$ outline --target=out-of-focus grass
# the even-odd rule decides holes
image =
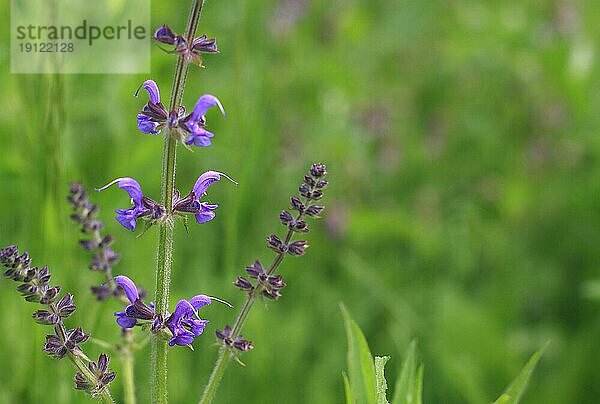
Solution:
[[[206,70],[192,70],[184,100],[189,107],[203,93],[217,94],[229,112],[226,121],[211,111],[207,123],[216,136],[213,147],[190,153],[180,149],[177,186],[187,190],[201,171],[215,168],[239,180],[239,187],[222,182],[211,188],[210,199],[220,204],[216,219],[207,225],[177,230],[172,301],[201,292],[220,296],[239,305],[243,296],[229,284],[247,263],[272,256],[264,247],[264,237],[279,227],[277,217],[310,161],[326,161],[331,174],[326,221],[313,226],[307,257],[287,260],[283,270],[289,285],[279,303],[256,307],[245,333],[257,347],[243,359],[247,367],[231,366],[220,390],[219,402],[342,402],[346,345],[337,302],[344,301],[365,333],[374,355],[403,352],[412,338],[418,338],[425,367],[424,402],[482,402],[499,395],[529,355],[548,339],[552,341],[523,399],[533,403],[595,402],[600,393],[597,378],[600,326],[597,300],[587,299],[586,286],[598,278],[600,230],[600,115],[598,111],[598,3],[591,1],[515,1],[497,2],[276,0],[245,2],[207,2],[199,30],[217,37],[222,53],[205,57]],[[73,321],[106,340],[119,337],[111,314],[117,307],[97,305],[85,290],[99,278],[86,270],[87,256],[77,246],[78,234],[63,200],[70,180],[81,180],[89,189],[121,175],[136,177],[149,195],[159,196],[161,140],[137,133],[134,115],[145,101],[131,96],[146,76],[64,75],[64,127],[55,138],[46,116],[53,106],[51,77],[9,75],[8,23],[0,26],[0,186],[0,244],[16,243],[31,252],[36,264],[48,264],[63,289],[76,292],[79,309]],[[6,280],[0,283],[0,363],[0,402],[84,402],[84,397],[71,391],[69,364],[53,362],[40,352],[45,331],[30,320],[32,306],[24,304]],[[215,358],[212,331],[233,319],[234,313],[214,304],[205,313],[212,323],[194,352],[176,348],[170,357],[172,402],[192,402],[198,397]],[[123,192],[114,189],[94,196],[123,257],[116,270],[153,289],[155,229],[138,240],[112,220],[112,210],[128,203]],[[182,28],[188,7],[153,1],[153,23]],[[154,48],[152,76],[167,95],[175,61]],[[144,351],[137,362],[140,402],[147,402],[148,352]],[[398,371],[389,361],[386,374],[393,381]],[[9,16],[6,2],[0,9]]]

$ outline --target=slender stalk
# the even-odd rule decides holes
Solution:
[[[199,403],[202,404],[208,404],[212,402],[230,359],[233,355],[232,348],[224,345],[220,349],[212,372]],[[247,298],[240,310],[233,325],[231,337],[234,340],[241,332],[241,330],[247,319],[250,311],[256,299],[260,294],[260,288],[256,288],[248,294]],[[286,253],[278,253],[269,267],[266,273],[270,275],[275,272],[283,261]],[[285,244],[289,243],[294,233],[292,230],[288,230],[285,239]],[[303,213],[299,213],[296,218],[296,222],[302,218]]]
[[[160,226],[157,251],[156,291],[155,300],[157,313],[166,313],[169,299],[173,243],[173,224],[170,219]],[[156,335],[152,340],[152,403],[167,403],[167,345]],[[164,141],[162,171],[162,202],[168,214],[172,214],[172,198],[175,184],[176,166],[176,150],[177,142],[176,137],[167,131]],[[184,55],[180,55],[177,61],[171,94],[169,111],[177,111],[180,107],[188,71],[189,61]],[[194,38],[204,1],[200,0],[194,0],[189,15],[185,33],[188,43]]]
[[[132,339],[133,336],[130,330],[123,330],[123,338],[127,343],[121,348],[122,374],[125,397],[124,404],[136,404],[134,369],[134,355],[131,349]]]

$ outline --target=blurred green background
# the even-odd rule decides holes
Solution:
[[[495,399],[536,349],[551,340],[523,400],[528,403],[594,403],[598,401],[600,263],[600,89],[598,56],[600,4],[594,1],[522,1],[269,0],[228,2],[208,1],[198,31],[217,37],[222,54],[205,56],[206,69],[191,68],[184,100],[190,107],[201,93],[217,94],[229,114],[225,121],[214,110],[208,113],[208,129],[216,133],[214,145],[191,153],[179,148],[177,185],[187,191],[201,172],[214,168],[239,180],[239,187],[222,181],[210,188],[210,200],[220,205],[214,222],[176,231],[172,302],[200,292],[219,296],[239,306],[244,298],[230,283],[254,259],[271,260],[263,238],[280,228],[278,217],[311,161],[327,162],[330,174],[326,216],[308,236],[311,246],[305,257],[287,259],[282,270],[288,285],[279,302],[256,306],[243,334],[254,341],[255,349],[243,357],[246,367],[231,364],[219,392],[218,403],[338,403],[343,401],[342,370],[346,368],[346,342],[338,302],[344,302],[368,338],[373,353],[393,356],[387,367],[388,380],[394,380],[409,341],[416,337],[425,367],[424,392],[426,403],[483,403]],[[122,175],[137,178],[148,195],[159,198],[162,140],[137,132],[135,115],[147,98],[131,96],[143,79],[154,78],[167,96],[176,60],[153,46],[152,75],[11,75],[9,71],[9,23],[0,25],[0,245],[16,244],[30,252],[36,265],[48,264],[63,290],[75,292],[78,310],[70,321],[101,338],[115,341],[120,334],[112,316],[118,303],[97,304],[87,289],[100,278],[86,269],[89,258],[77,245],[78,233],[65,200],[69,182],[77,179],[90,189]],[[48,328],[34,324],[30,317],[35,307],[19,298],[11,281],[0,281],[0,403],[51,403],[86,402],[86,396],[71,389],[73,371],[66,359],[58,363],[40,352]],[[215,360],[214,329],[234,320],[235,312],[214,304],[202,312],[212,323],[192,351],[175,347],[170,354],[170,397],[174,403],[196,402]],[[116,189],[93,196],[122,256],[114,274],[126,274],[153,291],[156,228],[137,239],[113,221],[113,209],[128,206],[126,193]],[[153,26],[165,23],[182,32],[189,5],[155,0],[152,5]],[[136,366],[140,403],[149,400],[149,351],[139,352]],[[100,349],[87,342],[86,349],[95,356]],[[9,16],[8,2],[1,3],[0,12]],[[119,378],[113,392],[121,397]]]

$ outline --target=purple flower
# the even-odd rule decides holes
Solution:
[[[201,63],[200,52],[210,53],[219,53],[215,39],[206,37],[208,35],[202,35],[192,40],[191,46],[188,46],[187,40],[182,36],[173,31],[168,25],[163,25],[154,32],[154,39],[162,43],[175,46],[169,53],[180,53],[187,59],[195,63]]]
[[[139,130],[143,133],[150,134],[158,134],[166,126],[174,130],[174,133],[178,135],[181,141],[187,146],[192,145],[203,147],[210,146],[214,134],[205,129],[206,122],[205,115],[208,109],[217,105],[225,117],[225,112],[221,103],[214,95],[205,94],[199,98],[191,114],[185,115],[185,110],[182,106],[176,111],[169,113],[160,101],[160,97],[159,90],[155,82],[151,80],[147,80],[140,87],[145,89],[149,95],[149,100],[142,110],[137,116]],[[170,38],[168,31],[160,32],[166,39]]]
[[[234,181],[224,174],[214,171],[208,171],[199,176],[191,192],[182,199],[176,200],[173,207],[175,211],[194,214],[197,222],[201,224],[205,223],[211,220],[215,217],[215,213],[213,211],[217,209],[218,205],[200,201],[200,198],[204,195],[211,184],[220,180],[221,176],[224,176],[235,183]]]
[[[139,130],[143,133],[157,135],[165,125],[168,118],[168,112],[161,102],[159,90],[156,83],[152,80],[146,80],[140,87],[145,89],[149,95],[149,100],[142,110],[137,116],[138,126]]]
[[[124,190],[130,195],[133,206],[128,209],[118,209],[114,211],[117,213],[116,220],[128,230],[135,231],[138,218],[149,216],[153,219],[158,219],[166,214],[164,207],[151,199],[143,195],[141,187],[137,181],[132,178],[126,177],[115,179],[106,185],[96,190],[102,191],[116,183],[120,188]]]
[[[171,316],[167,318],[166,324],[173,335],[169,343],[170,346],[178,345],[183,346],[190,345],[198,336],[202,334],[209,321],[201,319],[197,312],[200,308],[211,303],[211,299],[205,295],[197,295],[188,300],[180,300]]]
[[[189,133],[189,134],[185,142],[186,145],[194,144],[195,146],[204,147],[212,145],[210,139],[214,137],[214,134],[204,129],[206,124],[205,115],[209,108],[216,106],[220,109],[221,113],[225,116],[225,112],[219,100],[213,95],[206,94],[200,97],[196,103],[192,113],[183,118],[179,123],[179,126]]]
[[[131,304],[126,307],[123,311],[113,313],[117,319],[117,323],[124,329],[132,328],[136,325],[138,320],[153,320],[156,316],[154,309],[154,305],[151,302],[149,306],[145,305],[140,298],[138,289],[134,283],[130,278],[121,275],[114,278],[116,285],[123,290],[127,298]]]
[[[216,42],[216,39],[212,38],[209,38],[204,34],[199,37],[195,38],[192,45],[192,52],[195,53],[199,52],[214,53],[219,53]]]

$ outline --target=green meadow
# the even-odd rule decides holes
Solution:
[[[363,332],[373,355],[392,357],[385,366],[390,398],[411,341],[416,340],[416,356],[423,365],[423,403],[488,403],[499,397],[534,352],[549,341],[521,401],[525,403],[597,403],[600,396],[600,66],[600,2],[589,1],[348,0],[344,1],[272,0],[224,2],[208,0],[197,31],[216,37],[221,54],[204,56],[205,69],[191,67],[183,101],[189,108],[202,93],[217,95],[228,113],[225,120],[213,109],[207,113],[207,129],[216,134],[211,148],[177,149],[177,188],[186,194],[200,173],[214,169],[235,178],[239,186],[223,180],[211,187],[206,200],[219,204],[215,219],[204,225],[176,226],[171,302],[200,293],[221,297],[239,308],[245,296],[231,284],[256,259],[269,263],[274,254],[264,244],[269,233],[284,234],[277,214],[288,205],[311,162],[325,162],[329,172],[322,220],[311,222],[306,256],[286,258],[281,268],[287,285],[280,300],[256,303],[243,333],[256,347],[240,357],[246,366],[231,362],[217,396],[217,403],[345,403],[343,371],[347,369],[347,342],[340,302]],[[139,238],[116,223],[113,210],[130,206],[127,194],[115,187],[98,194],[92,190],[118,177],[136,177],[149,197],[160,199],[162,137],[140,134],[135,117],[148,98],[132,96],[143,80],[154,79],[167,99],[176,59],[152,45],[152,74],[124,75],[14,75],[10,73],[10,3],[2,2],[0,34],[0,246],[15,244],[32,255],[34,266],[47,264],[62,290],[74,293],[78,309],[68,321],[104,340],[117,342],[120,332],[112,313],[122,308],[115,300],[97,304],[88,287],[101,282],[101,275],[88,270],[89,256],[77,243],[81,236],[66,200],[70,181],[80,181],[89,191],[121,257],[113,272],[127,275],[154,293],[157,228],[152,228]],[[34,305],[23,302],[8,279],[0,279],[0,403],[84,403],[89,398],[72,388],[73,370],[67,359],[57,362],[40,351],[49,328],[33,323]],[[193,403],[198,401],[216,358],[214,330],[234,321],[236,310],[214,303],[200,313],[211,322],[192,350],[174,346],[169,355],[169,396],[172,403]],[[152,27],[165,23],[182,32],[190,3],[153,0]],[[150,346],[136,353],[137,401],[150,402]],[[119,403],[123,398],[119,374],[111,389]],[[85,351],[96,358],[102,348],[87,341]],[[111,365],[119,373],[119,357],[113,354]]]

